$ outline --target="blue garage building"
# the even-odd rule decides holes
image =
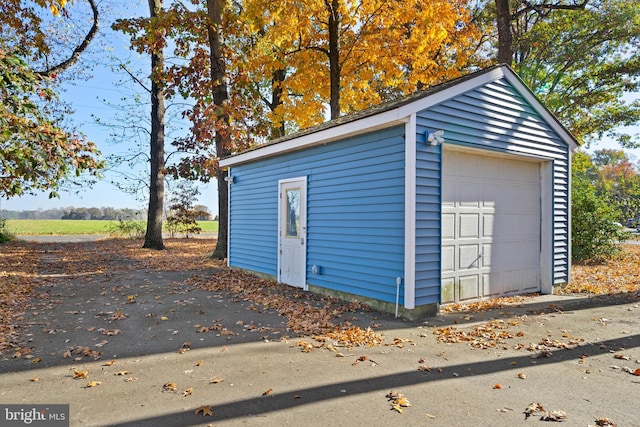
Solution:
[[[437,311],[439,305],[530,292],[551,293],[555,285],[568,283],[570,270],[570,173],[571,151],[577,147],[576,140],[540,102],[509,67],[501,64],[378,107],[337,119],[221,160],[219,164],[229,172],[229,265],[275,278],[281,283],[361,301],[380,309],[415,318]]]

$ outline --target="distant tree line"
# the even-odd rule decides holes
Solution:
[[[0,211],[0,218],[7,219],[61,219],[84,220],[109,220],[142,219],[146,218],[146,210],[142,209],[120,209],[109,207],[91,208],[77,207],[54,208],[45,210],[41,209],[35,210],[4,210]],[[201,205],[197,205],[192,208],[199,213],[196,220],[200,221],[205,220],[211,220],[212,216],[209,209],[205,206]]]
[[[143,218],[144,211],[133,209],[119,209],[108,207],[95,208],[73,207],[66,207],[62,208],[55,208],[44,210],[40,209],[36,210],[22,210],[18,211],[12,210],[2,210],[0,217],[7,219],[63,219],[86,220],[116,220],[128,218]]]

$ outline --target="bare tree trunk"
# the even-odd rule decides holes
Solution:
[[[282,69],[276,70],[272,73],[272,98],[269,104],[271,111],[275,111],[277,107],[282,104],[282,97],[283,93],[282,84],[286,77],[286,70]],[[271,139],[274,139],[285,136],[286,129],[284,119],[278,126],[274,126],[271,130]]]
[[[339,27],[340,23],[339,8],[339,0],[325,0],[325,4],[329,13],[328,25],[329,37],[329,48],[330,84],[330,115],[331,119],[336,119],[340,117],[340,85],[341,73],[339,59]]]
[[[213,101],[217,108],[215,140],[216,155],[220,158],[230,155],[231,151],[228,131],[229,117],[225,109],[228,96],[226,81],[224,59],[222,55],[222,13],[223,7],[222,0],[207,0],[207,10],[210,22],[208,28],[208,36],[210,48],[211,64],[211,73]],[[224,259],[227,255],[228,217],[228,186],[226,180],[227,172],[219,168],[217,172],[218,190],[218,203],[219,209],[218,219],[219,223],[217,245],[211,257],[218,259]]]
[[[150,188],[147,223],[144,248],[160,250],[164,249],[162,232],[163,220],[164,190],[164,132],[165,100],[162,86],[155,77],[156,71],[164,69],[164,56],[162,51],[151,54],[152,72],[152,86],[151,93],[152,109],[151,114],[150,163]],[[156,17],[158,12],[162,7],[162,0],[149,0],[150,14],[152,19]]]
[[[511,14],[509,4],[509,0],[495,0],[496,10],[496,22],[498,34],[498,63],[511,65],[513,56],[513,38],[511,30]]]

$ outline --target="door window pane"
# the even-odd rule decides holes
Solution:
[[[300,188],[285,189],[285,228],[286,232],[284,236],[296,238],[300,237]]]

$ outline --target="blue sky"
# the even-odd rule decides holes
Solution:
[[[90,65],[91,69],[86,72],[92,76],[89,80],[78,80],[70,84],[65,84],[60,98],[71,105],[74,111],[72,121],[87,138],[96,143],[104,156],[116,154],[123,154],[143,143],[144,151],[148,153],[148,138],[136,141],[116,142],[109,135],[114,130],[96,123],[95,116],[108,123],[118,122],[118,115],[123,113],[123,97],[129,104],[136,92],[143,94],[141,99],[146,100],[144,92],[135,87],[131,80],[123,72],[117,73],[111,69],[118,61],[129,61],[132,70],[141,69],[143,73],[148,73],[148,59],[130,51],[128,38],[109,29],[114,14],[122,17],[141,16],[148,16],[148,6],[146,2],[141,3],[113,0],[107,14],[102,16],[99,39],[92,43],[91,52],[85,63],[75,64],[76,69]],[[116,171],[106,171],[103,179],[91,188],[83,188],[76,193],[60,191],[60,198],[49,199],[47,191],[33,196],[26,196],[0,200],[0,210],[34,210],[75,206],[84,207],[145,208],[148,202],[122,191],[110,182],[123,180],[122,175]],[[196,203],[207,206],[213,214],[217,214],[217,184],[215,180],[208,184],[199,186],[201,193]],[[140,111],[141,120],[146,120],[149,115],[148,111]],[[87,7],[76,3],[70,7]],[[166,149],[171,150],[167,140]],[[120,171],[131,172],[126,168]],[[108,0],[102,4],[107,5]]]
[[[116,57],[121,61],[131,61],[132,69],[137,67],[146,72],[148,59],[129,51],[129,40],[121,34],[112,32],[109,27],[114,16],[103,16],[101,26],[101,41],[93,46],[91,56],[86,62],[94,64],[89,72],[93,77],[88,80],[77,81],[72,85],[66,85],[60,97],[74,108],[73,122],[90,140],[95,142],[104,155],[121,154],[138,145],[135,141],[114,143],[109,136],[110,129],[104,126],[98,125],[92,115],[99,117],[104,121],[113,123],[118,121],[118,114],[123,112],[121,98],[131,99],[134,93],[131,81],[122,73],[113,72],[110,65],[117,63],[110,58]],[[146,208],[148,201],[139,199],[118,189],[111,181],[122,181],[122,174],[107,171],[103,180],[91,188],[83,188],[78,194],[61,191],[60,198],[48,199],[48,191],[32,196],[26,196],[0,200],[0,210],[31,210],[67,207],[73,206],[80,207]],[[124,17],[148,15],[148,5],[144,2],[137,2],[114,0],[102,0],[103,5],[111,5],[110,13]],[[207,206],[214,215],[218,213],[217,200],[216,181],[214,180],[207,185],[200,187],[201,194],[196,203]],[[588,151],[605,148],[620,148],[615,142],[606,140],[592,146]],[[640,160],[640,150],[629,151],[636,162]],[[122,80],[128,80],[130,84],[122,86],[117,83]],[[139,141],[143,144],[148,148],[148,141]],[[629,101],[639,96],[628,96]],[[71,7],[80,7],[78,2]],[[636,134],[640,130],[635,128]]]

